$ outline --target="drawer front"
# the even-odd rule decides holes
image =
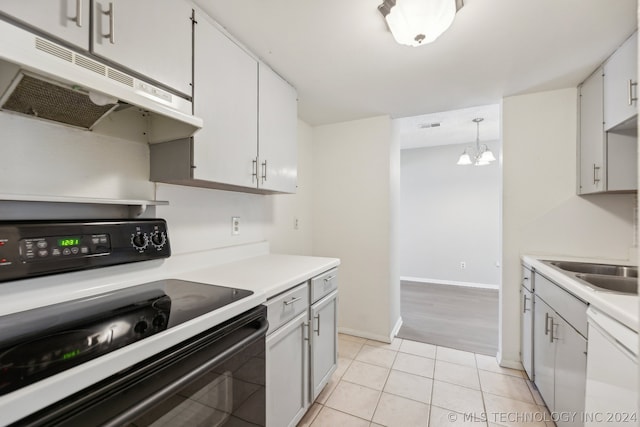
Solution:
[[[309,307],[309,295],[307,282],[306,282],[294,288],[270,299],[266,302],[267,310],[267,315],[269,324],[268,335],[289,321],[293,319],[299,314],[304,312]]]
[[[587,316],[586,312],[588,305],[584,302],[573,295],[539,274],[535,274],[535,295],[543,300],[581,334],[585,337],[587,336]]]
[[[338,285],[338,269],[332,269],[318,276],[314,277],[311,281],[311,303],[315,302],[337,289]]]
[[[522,268],[522,279],[521,286],[525,288],[529,291],[531,292],[534,290],[534,286],[533,279],[534,276],[530,268],[526,266],[523,263]]]

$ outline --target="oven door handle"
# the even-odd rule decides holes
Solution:
[[[161,390],[149,396],[108,421],[102,426],[121,426],[142,415],[151,407],[164,399],[169,397],[176,393],[179,389],[187,385],[191,382],[234,353],[240,350],[262,336],[266,335],[269,325],[267,318],[261,318],[258,329],[250,335],[231,346],[211,359],[178,380],[170,384]]]

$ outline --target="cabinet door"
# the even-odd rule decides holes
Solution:
[[[27,1],[17,0],[0,0],[0,12],[14,19],[73,45],[87,51],[89,50],[89,36],[90,4],[89,0],[31,0]]]
[[[308,406],[308,343],[307,339],[308,327],[308,311],[306,311],[266,338],[266,426],[295,426],[304,415]]]
[[[550,411],[554,411],[554,376],[555,354],[555,346],[551,339],[549,327],[555,313],[545,302],[536,295],[534,307],[534,317],[535,323],[533,331],[534,333],[534,374],[535,380],[534,382]]]
[[[637,82],[637,33],[635,33],[611,56],[604,66],[604,107],[605,129],[608,130],[620,124],[633,117],[637,114],[637,101],[633,101],[632,98],[636,98],[638,93],[637,86],[632,85]]]
[[[579,174],[579,194],[586,194],[605,191],[605,180],[606,176],[605,163],[605,137],[603,125],[603,72],[600,68],[588,78],[580,87],[580,109]]]
[[[220,31],[202,14],[196,14],[194,65],[194,102],[195,114],[204,119],[204,127],[194,137],[194,178],[226,184],[257,188],[257,178],[252,175],[257,153],[257,61]]]
[[[329,380],[337,366],[337,292],[334,292],[318,302],[311,306],[311,376],[311,401],[315,400]]]
[[[638,165],[637,148],[638,137],[636,129],[633,129],[628,132],[621,133],[607,132],[607,191],[630,191],[637,190],[638,184],[637,163]]]
[[[525,371],[531,380],[534,380],[533,361],[533,313],[534,307],[533,294],[523,286],[521,288],[521,301],[522,305],[521,316],[521,353],[522,363]]]
[[[587,358],[587,340],[574,329],[564,320],[556,315],[553,320],[553,340],[556,347],[555,370],[555,405],[553,410],[562,413],[570,413],[583,414],[585,406],[586,372]],[[556,424],[561,427],[573,426],[577,427],[583,425],[579,415],[574,421],[559,419]]]
[[[92,49],[93,53],[190,96],[192,92],[192,7],[184,0],[94,0]]]
[[[259,137],[258,142],[261,173],[260,188],[276,191],[291,193],[296,193],[297,175],[297,97],[295,89],[264,64],[259,64]]]

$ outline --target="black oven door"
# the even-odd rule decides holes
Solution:
[[[265,337],[268,326],[265,307],[260,306],[137,365],[30,416],[14,424],[32,426],[173,426],[265,426]]]

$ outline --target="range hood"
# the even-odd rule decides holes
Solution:
[[[111,127],[129,126],[137,118],[144,122],[144,138],[150,143],[159,143],[189,137],[202,127],[202,120],[192,115],[192,105],[190,101],[102,63],[91,57],[83,55],[4,21],[0,20],[0,40],[5,40],[0,47],[0,110],[42,119],[89,130],[96,130],[106,122]]]

